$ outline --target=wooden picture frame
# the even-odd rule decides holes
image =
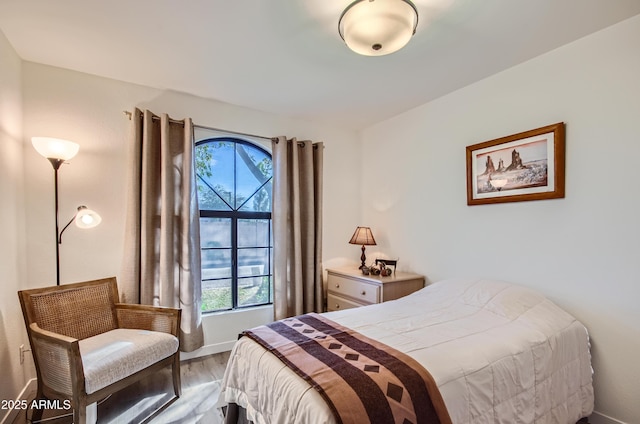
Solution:
[[[469,146],[466,147],[467,187],[467,205],[474,205],[560,198],[565,197],[565,124],[561,122],[555,124]]]

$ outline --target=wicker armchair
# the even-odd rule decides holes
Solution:
[[[116,278],[112,278],[23,291],[18,292],[37,372],[37,398],[71,400],[75,424],[87,423],[87,406],[171,364],[175,398],[181,395],[178,333],[180,326],[180,310],[140,305],[119,304]]]

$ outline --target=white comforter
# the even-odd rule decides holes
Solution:
[[[590,415],[593,409],[592,372],[587,331],[583,325],[543,296],[525,288],[495,281],[457,279],[438,282],[402,299],[375,305],[324,314],[329,318],[410,355],[430,371],[439,387],[454,424],[505,423],[550,423],[573,424],[580,418]],[[222,384],[221,403],[234,402],[246,408],[249,419],[257,423],[300,423],[311,424],[336,423],[324,400],[307,383],[284,366],[279,360],[246,337],[239,340],[234,347]]]

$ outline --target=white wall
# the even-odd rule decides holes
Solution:
[[[24,281],[25,261],[24,253],[23,180],[21,76],[21,62],[2,32],[0,33],[0,223],[2,227],[0,249],[0,365],[3,371],[0,386],[0,400],[13,400],[26,383],[23,368],[20,364],[19,348],[20,344],[28,345],[25,334],[23,321],[17,294]],[[0,411],[1,418],[9,411]]]
[[[125,209],[126,146],[130,123],[123,111],[131,111],[134,107],[147,108],[156,113],[166,112],[174,119],[192,117],[195,124],[266,136],[284,135],[324,142],[326,167],[324,175],[324,223],[327,230],[324,236],[324,251],[327,258],[351,255],[350,247],[346,242],[359,221],[360,210],[357,206],[360,169],[350,166],[358,161],[360,150],[356,133],[324,124],[291,119],[184,94],[135,85],[29,62],[23,65],[24,93],[24,131],[26,183],[27,256],[28,260],[27,286],[32,287],[55,284],[55,249],[53,171],[49,163],[30,147],[30,137],[40,135],[69,139],[80,144],[80,153],[59,171],[61,225],[73,216],[77,205],[85,205],[99,212],[103,219],[101,225],[91,230],[83,231],[72,226],[65,232],[61,249],[61,282],[67,283],[115,275],[119,274],[122,255]],[[228,349],[240,331],[265,322],[272,315],[263,308],[246,314],[233,314],[227,317],[216,315],[204,318],[206,349],[198,353],[209,353]]]
[[[539,289],[582,321],[591,333],[597,411],[627,423],[640,423],[640,364],[636,358],[640,347],[640,310],[638,303],[640,276],[640,199],[637,180],[640,153],[640,15],[633,18],[364,130],[362,199],[364,222],[371,225],[379,245],[377,249],[400,258],[399,267],[426,274],[431,281],[454,276],[480,276],[507,280]],[[466,205],[465,146],[562,121],[566,122],[566,199],[474,206]]]

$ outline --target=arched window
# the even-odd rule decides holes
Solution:
[[[202,269],[202,312],[227,310],[272,303],[272,253],[273,249],[271,225],[272,162],[270,153],[258,146],[242,139],[230,137],[217,137],[196,141],[195,152],[199,207]]]

